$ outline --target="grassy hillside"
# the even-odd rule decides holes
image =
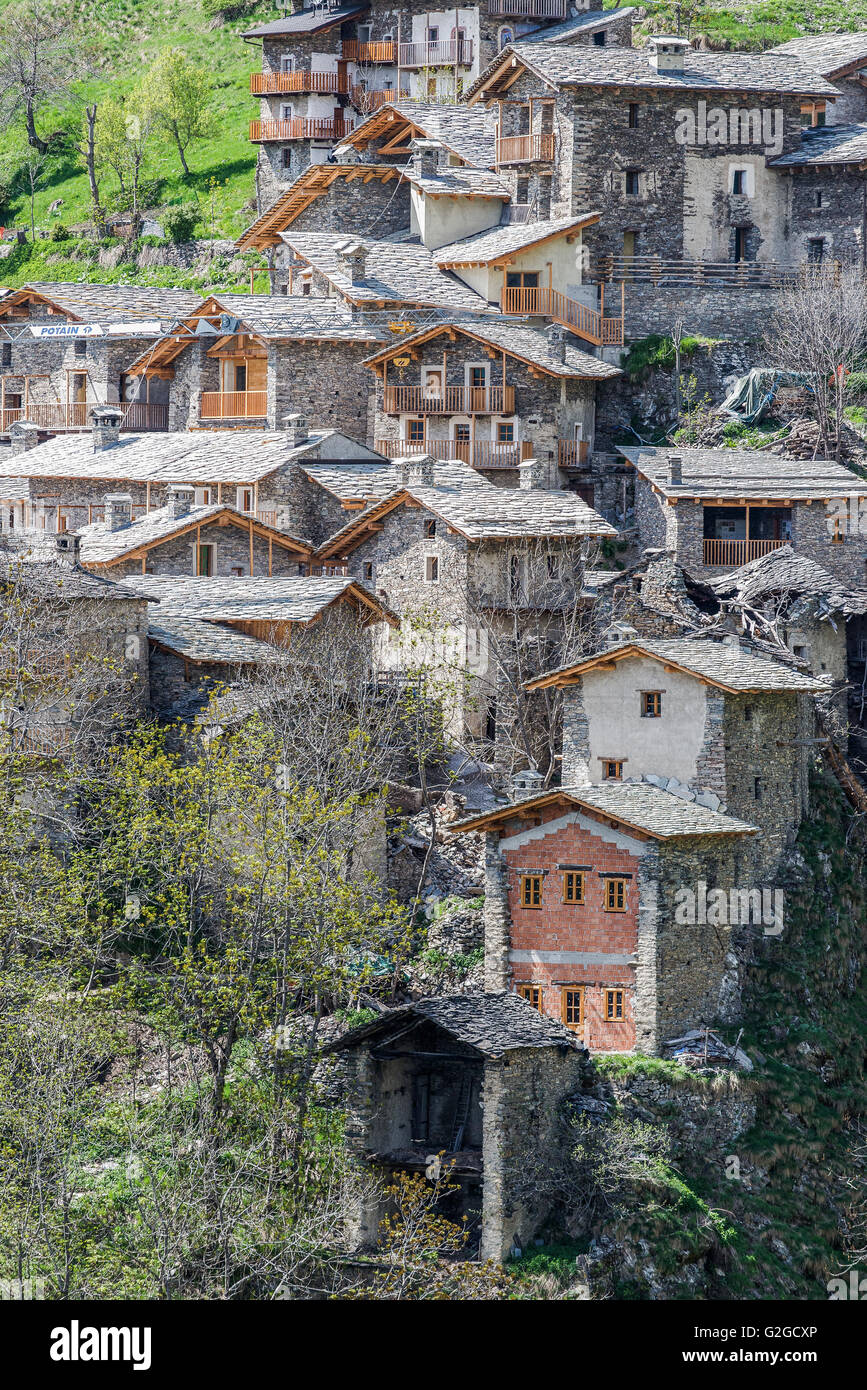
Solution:
[[[714,0],[706,3],[683,0],[679,6],[675,0],[660,0],[644,5],[644,15],[654,29],[676,31],[676,12],[681,11],[683,28],[691,37],[704,36],[712,46],[760,50],[784,42],[801,34],[859,31],[867,27],[867,0],[744,0],[740,3],[727,4]]]

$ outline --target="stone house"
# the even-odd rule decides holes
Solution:
[[[635,520],[641,544],[675,552],[679,561],[699,580],[732,569],[790,543],[797,555],[813,560],[844,584],[859,586],[864,582],[867,551],[867,490],[862,479],[844,467],[828,460],[796,460],[762,451],[691,448],[674,450],[621,446],[618,451],[635,469]]]
[[[503,1260],[514,1244],[522,1245],[535,1235],[550,1211],[531,1181],[535,1154],[543,1150],[553,1158],[562,1145],[562,1103],[582,1088],[587,1059],[573,1032],[545,1017],[512,994],[487,993],[422,999],[388,1012],[326,1045],[322,1053],[342,1059],[348,1092],[347,1141],[355,1161],[386,1179],[399,1171],[424,1174],[441,1161],[457,1191],[444,1199],[442,1215],[459,1223],[466,1217],[471,1241],[482,1259]],[[362,1201],[355,1212],[352,1235],[358,1248],[375,1246],[381,1221],[388,1211],[388,1201]]]
[[[198,296],[187,290],[87,284],[33,283],[0,298],[0,437],[7,435],[11,424],[26,419],[48,433],[90,429],[92,408],[108,404],[123,404],[121,427],[124,431],[165,430],[169,427],[166,391],[155,386],[150,396],[140,396],[125,371],[133,354],[151,349],[159,339],[194,309]]]
[[[161,606],[152,601],[148,603],[149,616],[148,633],[151,704],[161,718],[189,718],[206,704],[211,693],[217,692],[267,667],[274,661],[274,644],[257,639],[223,624],[186,616],[176,611],[161,612]]]
[[[522,460],[536,459],[546,487],[570,486],[593,506],[596,475],[593,462],[597,389],[620,375],[619,369],[582,350],[558,323],[543,332],[524,322],[499,317],[470,322],[460,321],[437,325],[393,344],[368,359],[368,366],[377,374],[373,424],[377,449],[392,455],[422,452],[437,458],[459,458],[482,470],[488,479],[513,486]],[[601,495],[598,503],[606,507],[612,500]]]
[[[835,124],[845,125],[867,121],[867,38],[863,32],[803,34],[772,49],[770,53],[788,56],[816,72],[837,89],[833,102],[818,101],[814,103],[805,102],[801,115],[805,124],[814,127]]]
[[[867,266],[864,211],[867,200],[867,122],[860,125],[835,124],[804,129],[801,146],[769,164],[789,184],[783,198],[791,212],[793,257],[814,264],[841,261]],[[862,90],[867,100],[866,85]]]

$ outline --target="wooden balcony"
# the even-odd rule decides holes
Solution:
[[[510,414],[514,412],[514,387],[508,385],[504,387],[472,388],[446,386],[445,391],[435,394],[420,386],[386,386],[384,394],[384,412],[390,414],[412,413],[419,414]]]
[[[791,282],[802,269],[797,263],[740,261],[736,262],[715,262],[689,258],[666,260],[656,256],[607,256],[599,258],[591,270],[590,278],[598,282],[632,282],[666,286],[740,288],[751,286],[775,288]]]
[[[342,116],[336,116],[332,118],[319,119],[297,118],[282,120],[258,120],[251,122],[249,139],[253,142],[283,141],[299,139],[338,139],[350,133],[354,125],[353,120]]]
[[[553,132],[503,137],[498,137],[496,141],[496,164],[540,162],[552,162],[554,158],[555,140]]]
[[[297,92],[302,93],[347,94],[349,89],[348,79],[332,72],[318,72],[307,70],[298,70],[290,72],[262,72],[252,73],[250,79],[250,90],[253,95],[267,95]]]
[[[370,114],[386,104],[400,100],[400,95],[394,87],[380,90],[372,90],[357,86],[352,86],[350,94],[352,105],[365,115]]]
[[[604,313],[550,288],[537,287],[533,288],[505,288],[502,293],[502,309],[504,313],[524,316],[533,315],[549,317],[595,345],[623,345],[623,313],[618,317],[604,317]]]
[[[494,16],[510,18],[538,18],[563,20],[569,17],[569,0],[488,0],[488,13]]]
[[[589,453],[589,446],[587,440],[560,439],[558,447],[558,462],[560,468],[574,468],[584,466],[587,461]]]
[[[203,392],[201,398],[200,419],[236,419],[263,418],[267,416],[267,390],[238,392]]]
[[[789,543],[782,539],[775,540],[759,539],[705,539],[703,543],[703,563],[710,567],[736,568],[748,562],[759,558]]]
[[[387,41],[360,43],[356,40],[343,40],[341,46],[341,55],[343,59],[366,63],[394,64],[396,60],[396,51],[397,45],[392,41]]]
[[[473,40],[458,39],[449,41],[399,44],[399,66],[409,68],[471,66],[473,61]]]
[[[477,469],[516,469],[523,460],[533,457],[533,445],[526,441],[506,443],[487,440],[479,441],[429,440],[423,443],[381,440],[376,442],[375,448],[387,456],[400,456],[416,454],[428,454],[439,460],[458,460]]]
[[[55,403],[31,403],[25,408],[7,408],[2,411],[2,433],[8,432],[10,425],[20,420],[26,420],[47,431],[58,432],[89,429],[93,426],[89,415],[97,402],[64,404]],[[120,428],[122,432],[137,432],[166,431],[168,427],[168,406],[136,402],[122,403],[123,417]]]

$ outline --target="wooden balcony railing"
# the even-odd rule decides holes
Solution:
[[[706,539],[703,544],[704,548],[703,562],[706,566],[736,568],[748,562],[759,558],[787,544],[786,540],[742,539]]]
[[[470,66],[473,61],[473,40],[458,39],[449,41],[422,42],[399,45],[399,66],[407,68],[449,66]]]
[[[384,409],[386,413],[451,414],[510,414],[514,412],[514,386],[482,388],[446,387],[443,392],[432,394],[423,386],[387,386],[384,395]]]
[[[552,318],[595,345],[623,345],[623,316],[606,318],[597,310],[550,288],[538,287],[534,288],[504,288],[502,295],[502,309],[505,314],[526,315],[538,315]]]
[[[335,139],[343,137],[353,129],[354,121],[345,117],[336,117],[321,119],[296,118],[281,120],[258,120],[251,122],[249,139],[254,142],[280,141],[296,139]]]
[[[533,457],[533,445],[527,441],[508,442],[480,441],[429,440],[423,443],[381,440],[376,442],[375,448],[388,456],[399,456],[426,453],[439,460],[458,460],[479,469],[517,468],[523,460]]]
[[[529,18],[566,19],[569,15],[569,0],[488,0],[488,14],[500,17]]]
[[[369,114],[386,104],[399,100],[399,94],[395,88],[372,90],[357,86],[352,86],[350,94],[352,105],[365,115]]]
[[[2,411],[2,432],[7,432],[11,424],[26,419],[44,430],[60,432],[71,430],[83,430],[92,427],[90,413],[96,402],[65,404],[53,403],[30,403],[27,408],[7,408]],[[166,431],[168,427],[168,406],[134,402],[122,404],[123,417],[120,428],[122,432]]]
[[[392,41],[385,41],[361,43],[357,40],[342,40],[341,55],[343,59],[352,60],[359,62],[393,64],[396,60],[396,44]]]
[[[534,162],[532,161],[553,162],[555,141],[553,132],[502,137],[496,139],[496,164]]]
[[[797,276],[802,267],[795,263],[741,261],[737,262],[715,262],[686,258],[667,260],[654,256],[607,256],[598,258],[588,277],[595,281],[648,283],[653,285],[732,288],[750,286],[777,287],[790,282]]]
[[[559,439],[558,456],[559,468],[574,468],[586,464],[588,457],[589,449],[588,440],[578,440]]]
[[[253,95],[265,95],[298,92],[347,94],[349,89],[348,79],[333,72],[319,72],[308,70],[298,70],[290,72],[264,72],[252,73],[250,79],[250,90]]]
[[[267,416],[267,390],[238,392],[203,392],[201,398],[200,419],[259,418]]]

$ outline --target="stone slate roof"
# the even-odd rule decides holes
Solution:
[[[707,581],[709,586],[719,598],[735,600],[742,603],[759,602],[767,596],[785,593],[793,596],[818,598],[828,611],[849,616],[867,613],[867,587],[857,588],[847,586],[816,562],[795,552],[791,545],[787,544],[719,578]]]
[[[830,460],[801,460],[756,450],[688,448],[655,448],[643,446],[616,446],[621,454],[666,497],[698,498],[702,499],[743,497],[757,500],[771,498],[813,499],[849,495],[867,495],[867,480]],[[668,480],[668,458],[671,453],[681,457],[683,483],[673,485]]]
[[[442,1029],[457,1041],[475,1049],[485,1057],[498,1058],[511,1051],[556,1047],[580,1051],[581,1045],[575,1035],[558,1022],[544,1015],[516,994],[486,993],[479,995],[455,995],[421,999],[401,1008],[388,1010],[373,1021],[349,1032],[324,1047],[323,1052],[343,1051],[377,1039],[387,1041],[389,1035],[398,1029],[402,1032],[414,1023],[430,1022]],[[411,1039],[404,1034],[403,1047],[412,1049]]]
[[[771,95],[837,96],[839,91],[809,67],[786,55],[688,51],[685,56],[684,73],[657,72],[650,64],[647,50],[623,47],[572,46],[521,41],[504,49],[467,91],[466,96],[471,98],[513,54],[532,71],[555,87],[578,86],[609,86],[663,90],[693,90],[699,92],[754,92]]]
[[[788,55],[800,60],[803,65],[818,72],[828,79],[848,66],[861,60],[867,67],[867,32],[856,33],[828,33],[816,35],[801,35],[769,50],[770,54]]]
[[[368,325],[355,322],[343,302],[324,299],[316,300],[299,296],[288,296],[220,294],[212,296],[226,312],[239,318],[257,336],[267,339],[345,339],[351,341],[376,343],[387,339],[387,334]]]
[[[326,277],[341,292],[354,302],[379,301],[425,305],[451,310],[460,310],[481,313],[487,311],[488,305],[484,298],[438,267],[433,253],[419,242],[405,240],[402,236],[377,240],[361,238],[368,251],[362,283],[353,284],[338,260],[337,249],[353,239],[343,234],[312,233],[298,234],[288,231],[281,238],[301,257]],[[308,307],[311,300],[303,301]]]
[[[522,43],[567,43],[570,38],[599,29],[606,28],[613,22],[635,13],[636,7],[623,7],[614,9],[585,11],[562,22],[534,33],[522,36]]]
[[[347,140],[343,142],[343,147],[356,145],[366,134],[366,127],[380,122],[387,113],[394,112],[413,124],[428,139],[438,140],[468,164],[477,168],[491,168],[495,162],[495,139],[496,113],[492,110],[471,108],[433,103],[422,103],[404,99],[385,105],[356,127]]]
[[[215,622],[310,622],[350,589],[363,592],[371,602],[385,614],[394,615],[358,582],[347,576],[249,577],[218,577],[137,575],[124,578],[124,585],[138,594],[159,602],[160,623],[166,614]]]
[[[195,525],[201,525],[220,516],[229,516],[246,529],[251,519],[258,533],[268,532],[277,540],[295,541],[300,548],[311,549],[313,544],[281,530],[264,524],[253,517],[249,517],[230,505],[222,503],[205,506],[192,506],[187,514],[177,518],[171,516],[168,507],[157,508],[126,526],[112,532],[103,520],[81,527],[77,534],[81,537],[80,556],[81,564],[103,564],[119,558],[142,547],[165,541]]]
[[[201,295],[197,292],[173,288],[151,288],[127,285],[108,285],[66,282],[32,282],[23,287],[23,291],[32,290],[57,304],[79,321],[106,324],[139,320],[150,321],[183,318],[192,312],[201,301]]]
[[[412,166],[405,172],[405,179],[414,187],[432,196],[447,195],[499,198],[509,201],[512,195],[511,186],[507,180],[485,169],[457,166],[440,166],[434,177],[422,177]]]
[[[275,661],[276,652],[272,645],[227,626],[170,612],[161,604],[154,619],[149,621],[149,638],[158,645],[194,663],[213,663],[239,665],[256,665]]]
[[[201,483],[252,483],[315,450],[323,440],[340,433],[333,430],[317,431],[295,449],[289,448],[285,431],[240,430],[229,429],[121,435],[118,443],[95,453],[89,433],[58,435],[14,458],[15,477],[75,477],[91,479]]]
[[[0,547],[0,567],[5,577],[13,582],[20,582],[33,592],[61,595],[64,599],[140,600],[144,597],[127,586],[87,572],[78,566],[51,560],[30,557],[16,548],[9,548],[4,542]]]
[[[361,3],[347,3],[331,8],[320,6],[306,8],[293,14],[288,14],[283,18],[259,25],[243,32],[242,38],[266,38],[314,33],[323,28],[329,28],[366,12],[370,7],[366,0]]]
[[[469,238],[439,247],[434,253],[435,258],[440,266],[475,261],[487,263],[540,242],[579,228],[591,221],[598,220],[599,214],[592,212],[576,217],[563,217],[546,221],[498,226],[475,234]]]
[[[586,809],[663,840],[696,835],[740,835],[757,833],[757,828],[732,816],[688,800],[651,783],[610,782],[602,784],[552,788],[546,793],[535,793],[479,815],[453,822],[447,828],[452,833],[488,827],[515,814],[565,800],[579,810]]]
[[[647,639],[640,637],[594,653],[579,662],[536,678],[526,686],[531,690],[548,685],[567,684],[598,663],[645,656],[676,667],[724,690],[741,693],[761,691],[821,692],[824,686],[806,674],[763,656],[757,656],[742,640],[739,644],[702,638]]]
[[[770,167],[797,167],[831,165],[854,163],[861,164],[867,161],[867,124],[835,125],[805,129],[802,133],[802,146],[790,153],[770,161]]]
[[[563,361],[551,350],[545,331],[531,327],[523,320],[498,314],[471,321],[459,320],[437,324],[434,330],[423,329],[402,339],[399,344],[390,344],[388,354],[401,355],[406,347],[424,338],[434,336],[450,329],[502,349],[556,377],[573,378],[610,379],[622,374],[621,369],[577,347],[568,331],[564,329],[565,352]],[[379,361],[386,353],[377,353],[367,360],[368,364]]]

